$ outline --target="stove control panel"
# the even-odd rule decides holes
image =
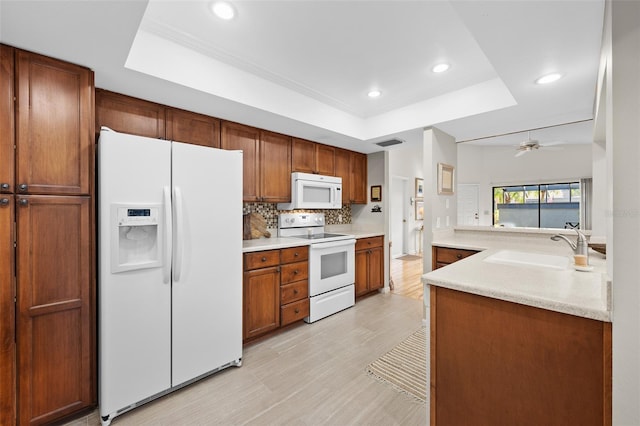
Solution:
[[[282,213],[279,215],[278,226],[281,229],[306,227],[323,226],[325,222],[324,217],[324,213]]]

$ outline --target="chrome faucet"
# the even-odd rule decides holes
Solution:
[[[561,239],[567,242],[572,249],[576,255],[583,255],[587,256],[587,262],[588,260],[588,242],[586,236],[577,229],[574,229],[578,235],[577,241],[575,243],[573,242],[563,235],[557,234],[551,237],[551,240],[555,241],[559,241]]]

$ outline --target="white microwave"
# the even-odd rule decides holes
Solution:
[[[291,203],[278,203],[277,208],[281,210],[308,209],[340,209],[342,206],[342,177],[337,177],[313,174],[294,172],[291,179],[292,182]]]

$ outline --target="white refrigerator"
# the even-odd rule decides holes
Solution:
[[[98,145],[98,179],[99,269],[98,273],[99,339],[99,409],[103,424],[109,424],[113,417],[228,366],[240,366],[242,355],[242,153],[188,144],[129,135],[102,128]]]

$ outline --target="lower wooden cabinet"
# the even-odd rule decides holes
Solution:
[[[270,250],[248,253],[244,254],[244,270],[243,331],[243,341],[248,341],[273,331],[281,327],[300,320],[309,315],[308,282],[308,246],[303,246],[277,250]]]
[[[432,248],[432,270],[434,270],[446,266],[459,260],[463,259],[472,255],[478,253],[478,251],[454,248],[434,246]]]
[[[364,238],[356,240],[355,255],[355,290],[356,296],[360,296],[382,288],[384,285],[384,259],[383,236]]]
[[[612,356],[611,323],[603,322],[438,287],[430,286],[430,391],[430,425],[455,425],[469,424],[486,425],[611,425]]]
[[[95,323],[93,306],[95,299],[92,283],[92,228],[90,218],[91,198],[71,196],[16,196],[17,248],[17,299],[16,312],[17,370],[17,423],[23,425],[48,423],[95,404]]]

